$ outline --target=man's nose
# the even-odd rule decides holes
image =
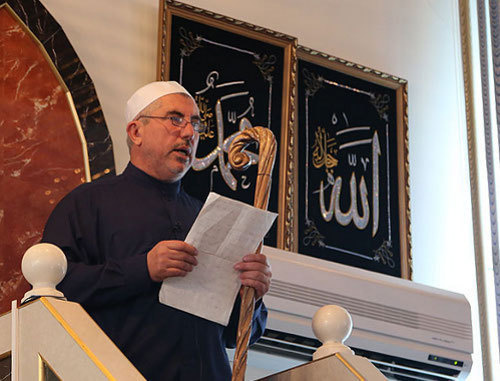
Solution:
[[[196,132],[195,131],[191,123],[192,122],[187,122],[187,123],[181,130],[181,137],[185,138],[190,139],[190,140],[194,138]]]

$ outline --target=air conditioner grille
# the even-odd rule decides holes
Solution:
[[[443,381],[456,380],[460,374],[460,369],[453,369],[431,364],[420,362],[376,352],[359,349],[352,347],[356,355],[365,357],[385,375],[390,380],[403,380],[414,381],[418,380],[437,381]],[[307,362],[312,360],[312,354],[322,344],[318,340],[273,330],[266,329],[263,336],[254,344],[249,348],[252,350],[279,355],[300,360]]]
[[[268,295],[292,301],[309,304],[320,307],[325,305],[332,304],[340,305],[348,310],[351,314],[417,329],[424,329],[428,331],[451,336],[462,339],[468,340],[472,340],[472,330],[470,324],[466,324],[446,319],[439,318],[421,313],[388,306],[342,295],[290,283],[273,279]]]

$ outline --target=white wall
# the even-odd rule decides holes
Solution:
[[[458,0],[255,0],[251,1],[221,0],[186,0],[190,4],[296,36],[301,44],[407,79],[409,83],[409,119],[410,185],[414,281],[465,294],[472,304],[476,352],[479,353],[477,306],[467,154],[458,16]],[[93,80],[113,139],[117,170],[122,171],[128,160],[122,111],[125,101],[136,88],[155,79],[158,0],[72,0],[41,0],[62,26]],[[481,380],[480,356],[476,356],[471,380]]]

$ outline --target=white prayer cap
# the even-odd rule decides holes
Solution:
[[[188,91],[176,81],[158,81],[147,84],[139,89],[131,96],[127,102],[125,112],[125,116],[127,125],[131,121],[145,108],[154,101],[163,96],[176,93],[182,93],[186,94],[192,98]]]

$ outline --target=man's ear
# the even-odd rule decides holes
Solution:
[[[137,146],[140,146],[142,142],[142,129],[143,125],[140,121],[136,120],[133,120],[127,124],[126,131],[129,138],[132,143]]]

